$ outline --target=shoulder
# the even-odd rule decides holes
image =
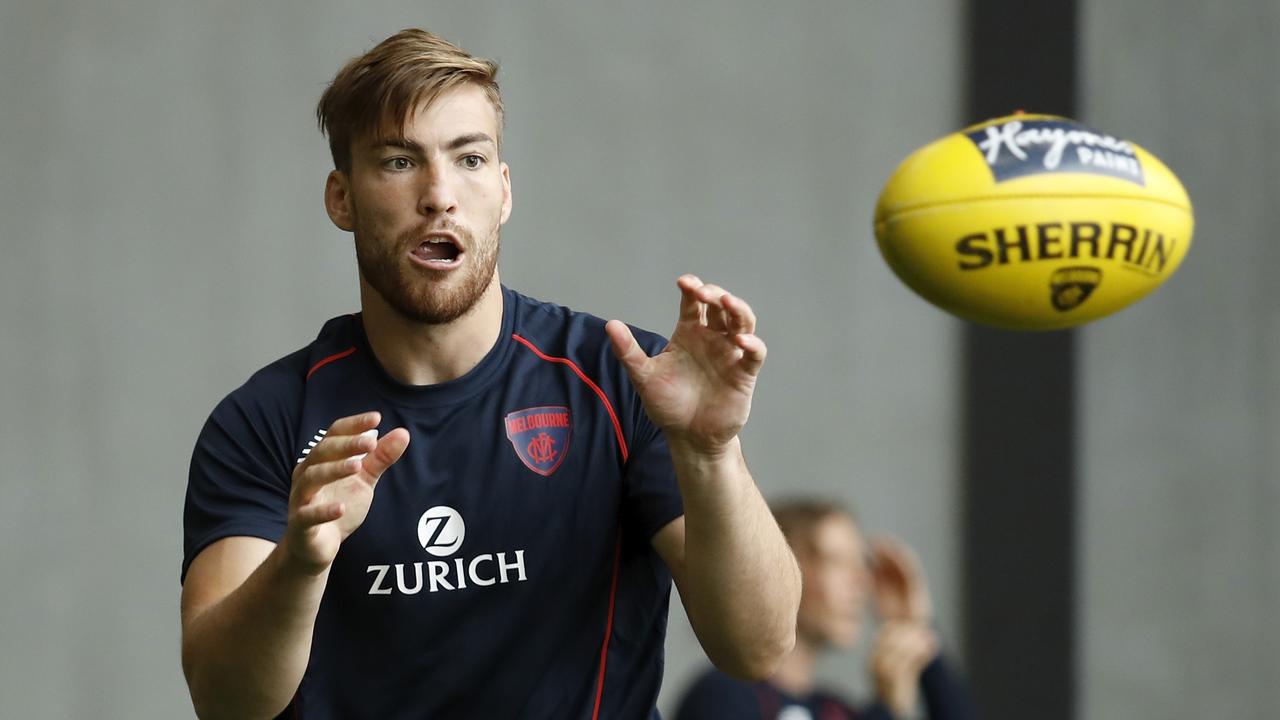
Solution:
[[[927,665],[921,675],[920,681],[923,698],[930,717],[970,718],[975,715],[969,693],[962,678],[946,660],[944,655],[940,654]]]
[[[758,694],[759,690],[757,685],[733,678],[715,669],[709,669],[693,681],[681,699],[675,715],[675,720],[753,719],[762,717]]]
[[[658,432],[649,419],[625,369],[614,352],[604,328],[606,321],[595,315],[536,300],[508,290],[514,313],[512,340],[517,344],[516,355],[523,356],[522,371],[531,370],[537,365],[553,364],[578,377],[584,387],[598,396],[615,418],[620,437],[630,449],[649,447]],[[648,354],[655,355],[666,346],[665,337],[632,327],[634,336]]]
[[[326,366],[354,353],[356,345],[354,324],[359,321],[357,315],[347,315],[331,319],[324,324],[316,339],[307,345],[272,362],[256,371],[241,385],[226,395],[216,406],[210,416],[210,423],[230,427],[234,427],[289,424],[303,403],[306,385],[311,375]]]
[[[584,359],[596,357],[613,358],[605,328],[606,320],[590,313],[575,310],[564,306],[535,299],[512,290],[508,290],[515,312],[514,334],[545,353]],[[666,346],[666,339],[658,334],[641,328],[631,327],[636,340],[652,355]]]

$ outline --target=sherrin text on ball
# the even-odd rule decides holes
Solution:
[[[874,228],[880,251],[892,270],[919,295],[947,311],[970,320],[1008,329],[1049,330],[1079,325],[1124,308],[1156,289],[1177,270],[1192,243],[1193,215],[1188,195],[1177,178],[1161,161],[1137,145],[1057,116],[1020,114],[986,121],[935,141],[911,154],[888,179],[876,206]]]

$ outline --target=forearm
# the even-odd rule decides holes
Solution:
[[[314,623],[329,571],[313,575],[291,565],[282,546],[278,545],[235,591],[185,622],[182,645],[183,665],[196,711],[201,718],[273,718],[288,705],[299,685],[308,663]]]
[[[796,615],[800,596],[800,576],[796,561],[749,472],[736,438],[723,454],[711,458],[673,442],[671,451],[685,507],[685,567],[682,597],[691,623],[710,659],[725,673],[758,679],[769,675],[794,644]]]

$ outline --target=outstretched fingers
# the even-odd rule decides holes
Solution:
[[[341,503],[313,502],[325,486],[351,476],[358,470],[360,462],[358,455],[341,459],[322,462],[306,461],[295,475],[293,484],[297,505],[293,514],[296,521],[303,529],[335,520],[342,516],[344,509]]]
[[[683,275],[677,281],[677,285],[681,292],[681,302],[679,320],[683,322],[694,322],[705,325],[716,331],[724,332],[728,328],[729,314],[722,301],[728,294],[722,287],[712,284],[704,283],[694,275]]]
[[[765,361],[767,353],[767,347],[762,339],[753,334],[738,334],[733,337],[734,344],[742,350],[742,357],[739,362],[742,370],[753,376],[758,375]]]
[[[680,320],[705,324],[714,330],[731,334],[750,334],[755,332],[757,320],[753,310],[747,302],[741,298],[733,295],[720,286],[703,282],[694,275],[683,275],[678,279],[677,284],[681,291]]]
[[[293,486],[299,505],[305,507],[308,513],[339,516],[342,512],[331,507],[324,512],[310,506],[311,501],[322,488],[337,481],[359,474],[362,470],[366,473],[365,480],[372,485],[384,471],[402,455],[408,444],[408,432],[403,429],[393,430],[378,440],[376,428],[382,417],[377,411],[342,418],[331,424],[324,437],[309,453],[294,471]]]
[[[696,290],[704,284],[696,275],[687,274],[680,276],[677,280],[677,286],[681,293],[679,316],[679,321],[702,323],[705,319],[705,305],[699,298]]]
[[[704,307],[703,315],[704,323],[707,327],[717,332],[729,332],[729,315],[724,306],[724,298],[729,295],[721,286],[707,283],[700,286],[693,291],[694,295]]]
[[[339,419],[330,425],[323,438],[307,455],[303,462],[303,466],[311,466],[368,452],[373,448],[376,429],[381,417],[379,412],[368,412]]]
[[[758,374],[763,365],[767,351],[764,342],[756,335],[757,319],[753,309],[745,300],[730,293],[720,286],[704,282],[696,276],[688,274],[679,277],[676,283],[681,292],[680,319],[681,323],[696,323],[704,325],[708,330],[721,334],[742,352],[740,357],[734,357],[732,361],[753,376]],[[619,347],[615,341],[615,351]]]
[[[375,410],[355,415],[344,417],[334,421],[328,429],[328,435],[357,435],[366,431],[376,428],[381,420],[381,414]]]
[[[334,439],[333,446],[340,446],[349,449],[344,453],[348,456],[322,462],[323,457],[313,459],[315,453],[300,465],[294,476],[294,490],[303,505],[309,504],[316,495],[325,486],[354,474],[360,469],[360,455],[374,443],[369,436],[359,436],[350,439],[358,439],[364,441],[359,443],[347,442],[348,438]]]
[[[736,334],[751,334],[755,332],[757,319],[750,305],[743,299],[726,292],[721,299],[721,307],[725,310],[727,331]]]
[[[368,452],[373,449],[375,442],[376,430],[367,430],[359,434],[351,435],[341,435],[331,432],[313,448],[304,461],[305,466],[314,467],[336,461],[351,458]]]

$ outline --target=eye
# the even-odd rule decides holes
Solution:
[[[472,154],[463,157],[461,161],[464,167],[468,169],[477,169],[484,164],[484,157],[476,154]]]
[[[402,156],[397,156],[384,161],[384,166],[392,170],[406,170],[412,167],[412,163],[410,159]]]

